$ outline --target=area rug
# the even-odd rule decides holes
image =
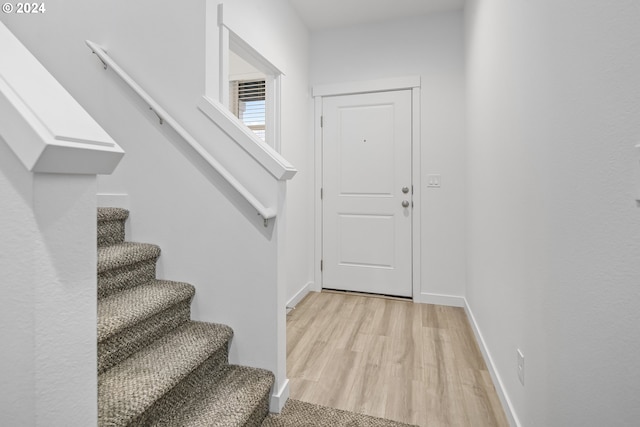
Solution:
[[[261,427],[292,427],[307,426],[330,427],[417,427],[411,425],[384,419],[341,410],[308,403],[292,399],[288,399],[287,403],[280,414],[270,414],[263,423]]]

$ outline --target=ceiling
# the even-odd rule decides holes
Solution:
[[[311,31],[315,31],[335,27],[340,27],[366,23],[378,22],[441,11],[462,9],[465,0],[288,0]]]

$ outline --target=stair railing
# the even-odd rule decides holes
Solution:
[[[157,116],[161,125],[167,124],[182,138],[221,176],[241,195],[242,195],[251,206],[256,209],[259,215],[263,218],[265,227],[268,226],[268,220],[276,217],[277,213],[276,209],[265,206],[245,187],[221,164],[188,132],[141,87],[108,55],[102,47],[86,39],[86,44],[101,61],[105,70],[110,67],[133,91],[137,93]]]

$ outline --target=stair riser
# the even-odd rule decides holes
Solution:
[[[206,360],[160,399],[156,401],[153,405],[136,419],[132,421],[129,425],[152,425],[170,414],[185,403],[193,394],[198,394],[200,389],[206,387],[207,383],[215,382],[222,372],[223,367],[228,363],[228,341],[227,344],[214,353]]]
[[[99,221],[97,225],[97,240],[98,246],[104,246],[123,242],[125,237],[125,220],[115,220],[113,221]]]
[[[190,319],[190,305],[191,299],[181,302],[168,309],[161,312],[103,341],[98,343],[98,373],[100,374],[124,360],[134,353],[147,346],[157,339],[186,322]]]
[[[252,413],[248,421],[244,425],[243,427],[260,427],[265,419],[269,413],[269,404],[270,394],[266,393],[261,400],[259,404],[256,408]]]
[[[102,298],[125,289],[132,288],[155,278],[156,274],[156,262],[157,258],[155,258],[120,268],[104,271],[98,274],[98,298]]]
[[[274,377],[270,372],[254,368],[247,368],[239,366],[228,365],[221,369],[222,375],[212,381],[207,381],[203,388],[199,389],[200,398],[192,401],[173,412],[159,423],[155,423],[153,427],[173,427],[177,426],[186,427],[217,427],[240,426],[248,427],[261,426],[262,420],[267,416],[271,389],[274,383]]]

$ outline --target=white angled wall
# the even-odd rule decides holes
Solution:
[[[350,82],[409,76],[420,76],[422,85],[421,98],[421,182],[414,184],[421,193],[422,261],[421,295],[414,296],[417,301],[457,304],[461,304],[465,285],[465,198],[466,174],[465,151],[464,60],[463,13],[454,11],[394,21],[318,31],[311,35],[311,83],[315,85]],[[441,174],[442,188],[426,188],[428,174]]]
[[[562,0],[537,2],[476,0],[467,4],[468,130],[469,187],[468,210],[469,250],[467,300],[520,426],[636,426],[640,419],[640,292],[640,210],[636,202],[640,166],[635,146],[640,140],[640,10],[636,1]],[[525,355],[525,386],[517,380],[516,347]]]

